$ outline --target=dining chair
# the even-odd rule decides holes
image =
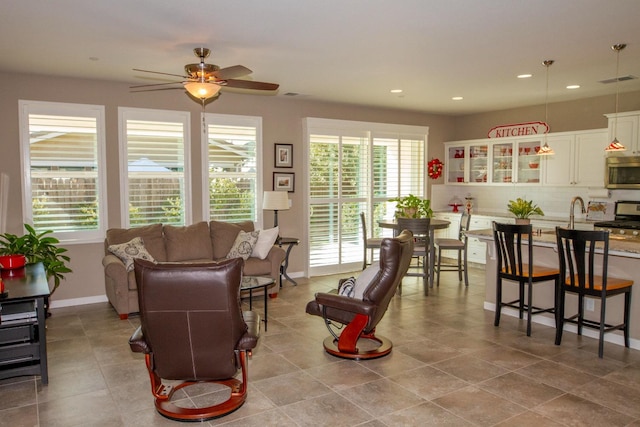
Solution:
[[[529,223],[521,225],[498,223],[493,221],[493,230],[497,261],[496,306],[494,326],[499,326],[502,307],[510,307],[518,310],[520,320],[527,311],[527,336],[531,336],[531,320],[533,315],[544,313],[555,313],[558,305],[558,293],[560,272],[558,268],[538,265],[534,265],[533,250],[532,227]],[[533,301],[533,288],[536,284],[553,280],[554,286],[554,307],[545,308],[535,307]],[[508,302],[502,302],[503,284],[504,280],[518,283],[518,298]],[[525,298],[525,285],[527,289],[527,293]]]
[[[383,238],[371,238],[367,237],[367,233],[366,216],[364,212],[360,212],[360,217],[362,229],[363,245],[363,263],[362,268],[363,270],[369,265],[373,262],[374,254],[374,249],[379,249]],[[371,256],[371,262],[368,262],[367,255],[369,249]]]
[[[630,303],[633,280],[621,278],[609,277],[608,270],[609,232],[603,231],[591,231],[568,229],[557,227],[556,231],[561,280],[562,284],[558,299],[556,345],[561,344],[564,321],[577,324],[577,334],[582,335],[583,326],[599,330],[599,341],[598,354],[599,358],[603,358],[604,343],[604,334],[617,330],[623,330],[625,347],[629,347]],[[622,323],[614,324],[606,323],[606,308],[608,297],[624,294],[624,309]],[[600,298],[600,311],[598,320],[594,320],[585,318],[584,307],[585,298]],[[565,300],[567,291],[578,295],[578,313],[565,318]]]
[[[463,279],[463,272],[465,286],[468,286],[467,251],[467,238],[466,233],[469,229],[471,215],[466,211],[461,214],[461,217],[457,239],[449,238],[437,238],[434,243],[437,248],[436,286],[439,286],[440,274],[441,271],[457,271],[460,283]],[[443,264],[441,263],[443,250],[457,251],[457,265]]]
[[[397,218],[398,230],[408,230],[412,232],[414,236],[413,258],[417,259],[417,263],[410,266],[405,276],[422,277],[423,281],[424,291],[425,296],[428,295],[429,261],[430,245],[430,218]],[[401,284],[399,289],[401,292]]]

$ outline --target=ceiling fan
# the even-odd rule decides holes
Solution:
[[[132,92],[179,89],[184,88],[195,98],[201,100],[204,108],[205,101],[218,95],[222,87],[244,89],[267,92],[274,92],[279,88],[278,84],[239,79],[237,78],[253,73],[247,67],[239,65],[223,68],[213,64],[208,64],[204,61],[210,54],[210,48],[194,48],[194,55],[200,59],[200,63],[188,64],[184,67],[186,75],[182,75],[139,69],[132,69],[135,71],[177,77],[183,79],[178,82],[173,82],[139,85],[131,86],[130,89],[136,89]],[[181,84],[183,87],[160,87]]]

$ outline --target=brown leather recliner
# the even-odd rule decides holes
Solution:
[[[247,385],[247,357],[256,345],[259,335],[260,317],[252,312],[242,312],[240,300],[243,260],[237,258],[218,263],[176,264],[158,264],[138,259],[134,260],[140,310],[141,325],[129,340],[132,351],[144,353],[156,407],[159,413],[167,418],[184,421],[201,421],[223,416],[239,408],[246,401]],[[204,408],[181,407],[170,401],[174,392],[184,387],[200,382],[213,382],[225,385],[231,389],[230,398],[224,402]],[[162,384],[162,379],[185,381],[173,386]],[[242,372],[242,381],[234,378],[240,368]]]
[[[383,317],[390,301],[396,291],[410,264],[413,252],[413,234],[407,230],[403,230],[401,234],[395,238],[384,238],[380,246],[379,263],[380,270],[364,291],[362,300],[333,293],[317,293],[314,300],[309,302],[306,307],[306,313],[323,317],[331,335],[324,340],[324,347],[327,352],[335,356],[356,360],[377,358],[390,354],[392,347],[391,341],[384,337],[375,335],[375,327]],[[377,342],[378,346],[373,349],[360,351],[357,346],[359,339],[366,339]],[[332,328],[333,322],[346,325],[339,337]]]

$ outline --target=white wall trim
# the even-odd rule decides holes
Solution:
[[[52,309],[65,307],[76,306],[91,304],[99,303],[108,302],[108,299],[106,295],[99,295],[97,296],[85,297],[68,299],[52,301],[50,305]]]

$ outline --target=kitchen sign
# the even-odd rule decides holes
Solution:
[[[488,138],[500,138],[504,137],[527,136],[543,134],[548,133],[549,127],[547,123],[538,121],[536,122],[529,122],[516,124],[502,125],[491,128],[488,133]]]

